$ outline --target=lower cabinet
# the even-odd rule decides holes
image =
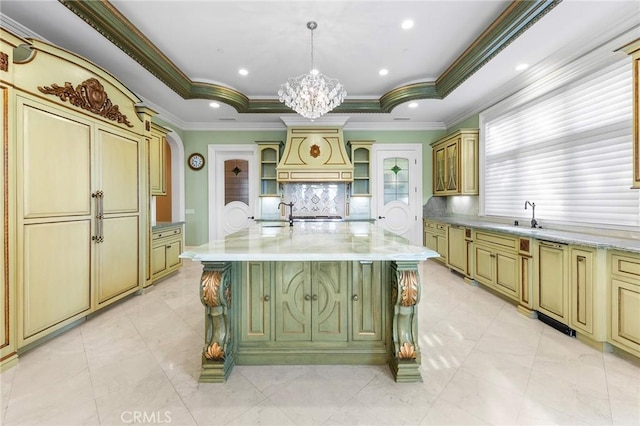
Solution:
[[[448,248],[447,231],[447,225],[439,222],[424,220],[424,246],[438,253],[440,257],[434,259],[443,263],[447,263]]]
[[[183,250],[183,240],[182,225],[178,225],[161,228],[153,231],[151,239],[151,272],[152,276],[151,283],[153,283],[178,269],[182,266],[182,260],[179,256]]]
[[[597,324],[597,311],[594,305],[594,296],[598,288],[596,284],[597,276],[597,250],[589,248],[579,247],[570,247],[569,259],[570,267],[569,295],[570,299],[570,326],[592,337],[599,338],[605,336],[599,336]]]
[[[383,276],[388,272],[384,262],[354,261],[305,261],[265,262],[242,262],[240,297],[238,314],[240,335],[238,337],[240,346],[246,349],[244,361],[250,363],[257,362],[255,357],[261,353],[266,356],[295,348],[307,348],[311,355],[317,346],[308,346],[310,342],[320,342],[323,348],[333,347],[339,354],[342,349],[351,354],[358,354],[358,348],[380,347],[380,359],[386,359],[384,322],[387,315],[383,310],[383,299],[388,296],[383,287]]]
[[[538,311],[564,324],[568,324],[569,322],[568,264],[568,246],[563,244],[541,241],[535,241],[537,259],[536,266],[534,273],[534,308]]]
[[[520,299],[520,280],[519,237],[475,230],[473,241],[474,268],[473,275],[475,280],[503,294],[516,301]]]
[[[449,225],[447,228],[447,263],[450,269],[452,269],[464,275],[465,277],[470,278],[472,274],[471,262],[472,258],[472,250],[471,229],[455,225]]]
[[[277,262],[276,267],[275,293],[276,297],[276,317],[275,337],[276,341],[347,341],[347,262]]]
[[[612,251],[609,256],[610,273],[609,277],[610,295],[610,307],[611,313],[610,318],[609,337],[612,344],[640,357],[640,255],[636,253],[631,253]]]

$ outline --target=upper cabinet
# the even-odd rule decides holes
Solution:
[[[280,148],[282,143],[278,141],[274,142],[269,141],[269,142],[258,141],[259,148],[259,161],[260,191],[260,196],[275,196],[279,195],[279,186],[277,181],[276,168],[280,159]]]
[[[166,174],[164,152],[165,152],[166,136],[168,130],[154,123],[151,123],[151,130],[149,140],[149,171],[151,195],[158,195],[162,196],[167,195]]]
[[[633,42],[623,47],[621,50],[632,56],[633,90],[633,109],[634,113],[633,126],[633,177],[632,188],[636,188],[640,189],[640,86],[640,39],[638,39]]]
[[[433,151],[433,196],[461,195],[478,195],[478,139],[479,133],[477,129],[463,129],[449,135],[431,144]]]
[[[349,141],[348,143],[350,150],[351,158],[354,168],[353,182],[351,186],[351,195],[356,196],[371,196],[371,190],[370,180],[371,172],[371,148],[374,142],[375,141]]]

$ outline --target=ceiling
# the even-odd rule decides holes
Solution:
[[[319,24],[314,33],[314,65],[325,75],[339,80],[348,91],[345,103],[322,119],[345,118],[349,129],[429,129],[450,127],[531,83],[541,72],[549,73],[626,30],[639,38],[640,8],[638,1],[547,0],[514,2],[501,0],[443,1],[428,0],[398,1],[321,1],[317,0],[261,1],[120,0],[83,2],[46,0],[3,0],[1,10],[2,25],[20,35],[43,39],[85,57],[111,72],[167,121],[183,129],[283,129],[283,120],[303,120],[278,101],[276,92],[285,80],[310,71],[310,33],[305,24],[312,19]],[[400,28],[406,18],[415,21],[412,29]],[[526,71],[514,70],[521,62],[530,65]],[[381,68],[389,69],[387,76],[378,75]],[[238,73],[240,67],[249,71],[246,77]],[[210,101],[217,101],[219,108],[209,107]]]

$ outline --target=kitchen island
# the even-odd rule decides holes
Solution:
[[[203,271],[198,288],[205,313],[205,340],[202,356],[201,382],[225,382],[234,365],[285,364],[388,364],[397,382],[422,381],[419,370],[420,358],[417,330],[417,315],[421,289],[418,267],[419,262],[439,255],[424,247],[410,245],[405,239],[366,222],[296,222],[292,226],[279,222],[265,222],[184,252],[180,257],[203,263]]]

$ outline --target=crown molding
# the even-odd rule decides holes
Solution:
[[[98,1],[84,1],[58,0],[65,6],[160,80],[184,99],[206,99],[222,102],[234,108],[239,113],[271,113],[282,114],[293,112],[276,98],[268,99],[250,99],[241,92],[219,84],[190,80],[185,73],[181,70],[120,12],[106,0]],[[447,69],[435,82],[419,82],[396,88],[384,94],[378,99],[347,99],[333,111],[337,113],[390,113],[396,106],[409,101],[424,99],[443,99],[525,31],[558,4],[562,0],[534,0],[526,1],[514,0],[505,10]]]

